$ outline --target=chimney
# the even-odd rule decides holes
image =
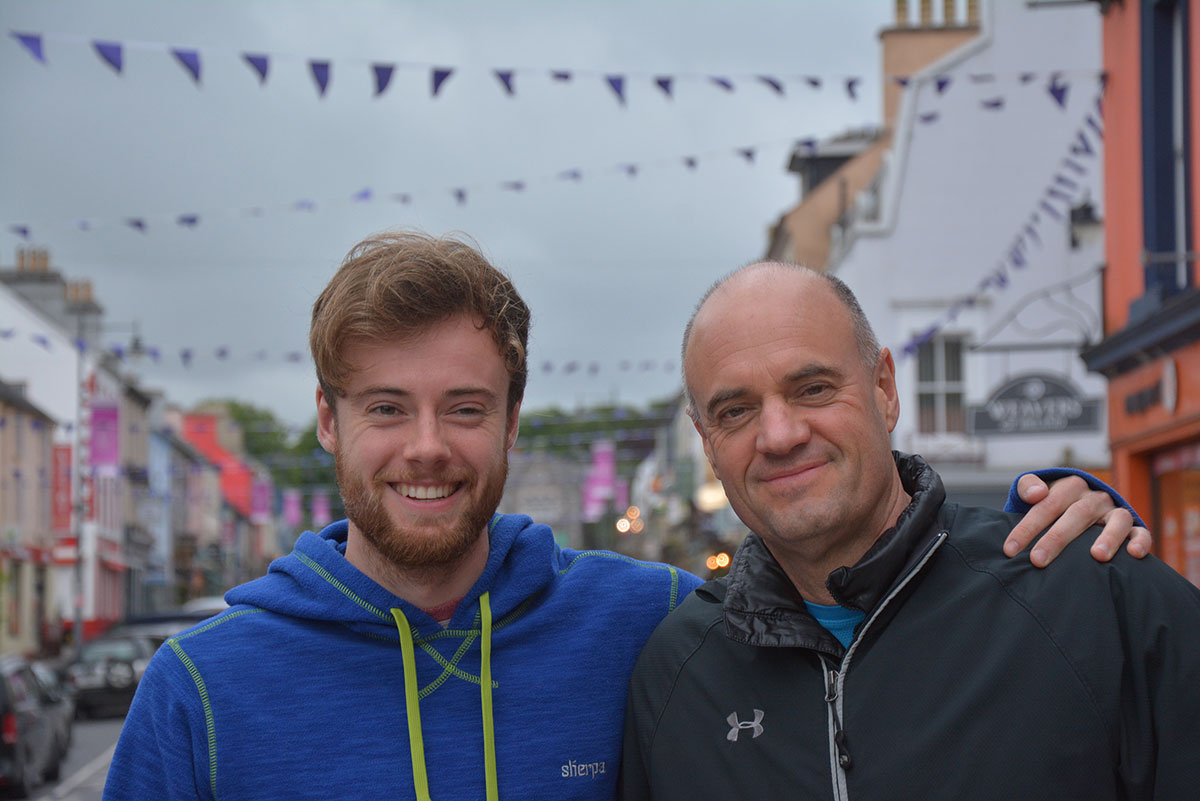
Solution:
[[[16,267],[18,271],[22,271],[25,269],[26,253],[25,249],[22,247],[18,247],[16,251]]]
[[[934,22],[933,0],[919,0],[919,24],[913,25],[909,19],[909,0],[896,0],[896,27],[884,29],[880,34],[883,50],[883,119],[885,128],[893,128],[905,89],[892,78],[911,76],[977,36],[979,31],[979,0],[967,0],[965,20],[958,16],[956,10],[958,0],[942,0],[942,22]]]

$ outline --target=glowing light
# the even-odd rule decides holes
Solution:
[[[639,518],[640,514],[640,509],[635,505],[630,505],[626,511],[625,516],[631,520],[635,520]]]
[[[635,519],[631,521],[630,527],[630,531],[635,534],[641,533],[644,529],[645,525],[643,519]]]
[[[711,554],[706,560],[706,567],[710,570],[716,570],[718,567],[717,557]]]
[[[623,534],[629,532],[631,525],[630,521],[627,518],[623,517],[616,521],[615,527],[618,532]]]
[[[730,563],[730,558],[728,554],[724,552],[720,552],[714,558],[717,566],[721,568],[727,567]]]

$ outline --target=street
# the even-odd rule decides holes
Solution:
[[[124,716],[93,720],[75,720],[72,746],[62,766],[61,779],[38,787],[32,797],[36,801],[98,801],[101,797],[106,774],[121,727],[124,722]]]

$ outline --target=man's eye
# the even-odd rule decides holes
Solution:
[[[370,409],[370,413],[385,416],[393,416],[399,413],[399,409],[393,405],[387,404],[381,404]]]
[[[718,419],[723,422],[730,422],[734,421],[745,414],[746,410],[746,407],[738,406],[730,407],[721,411],[718,416]]]
[[[811,384],[804,387],[801,392],[802,395],[808,397],[814,397],[822,395],[826,393],[832,389],[831,385],[823,383],[819,383],[815,384]]]
[[[477,407],[463,407],[454,410],[454,415],[465,416],[478,416],[484,414],[484,410]]]

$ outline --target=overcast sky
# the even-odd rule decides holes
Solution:
[[[105,342],[126,342],[132,321],[163,359],[138,367],[143,380],[183,405],[211,396],[232,396],[271,409],[290,424],[305,424],[313,417],[315,381],[305,345],[311,304],[351,245],[372,232],[398,226],[469,233],[514,281],[534,311],[527,409],[611,402],[645,403],[678,390],[678,337],[696,299],[716,277],[764,253],[768,228],[798,197],[798,184],[785,165],[794,142],[878,122],[880,115],[879,30],[892,22],[890,0],[744,0],[719,2],[354,2],[6,0],[0,6],[0,265],[11,268],[18,245],[45,246],[68,279],[90,279],[113,327]],[[121,75],[98,58],[92,40],[125,43]],[[198,50],[202,71],[198,87],[166,47]],[[309,72],[308,60],[329,60],[332,76],[322,99]],[[398,64],[387,90],[374,98],[372,63]],[[10,33],[41,34],[45,63],[39,63]],[[262,85],[241,54],[269,55],[269,75]],[[432,67],[454,69],[435,98],[430,93]],[[604,76],[624,75],[626,103],[621,106]],[[515,68],[511,96],[492,72]],[[848,76],[862,76],[854,102],[843,89]],[[654,76],[674,77],[670,99],[654,83]],[[755,75],[782,79],[782,98]],[[729,77],[735,91],[724,91],[706,76]],[[200,216],[194,228],[176,224],[188,213]],[[522,193],[501,187],[509,180],[527,184]],[[29,241],[12,232],[12,225],[28,225]],[[188,368],[178,356],[185,347],[195,353]],[[559,177],[571,168],[582,172],[579,182]],[[554,70],[571,72],[570,82],[551,79]],[[129,218],[144,220],[144,233],[127,225]],[[371,201],[350,200],[369,187]],[[752,163],[737,150],[753,147]],[[304,352],[298,365],[284,355]],[[637,164],[633,178],[620,165]]]

